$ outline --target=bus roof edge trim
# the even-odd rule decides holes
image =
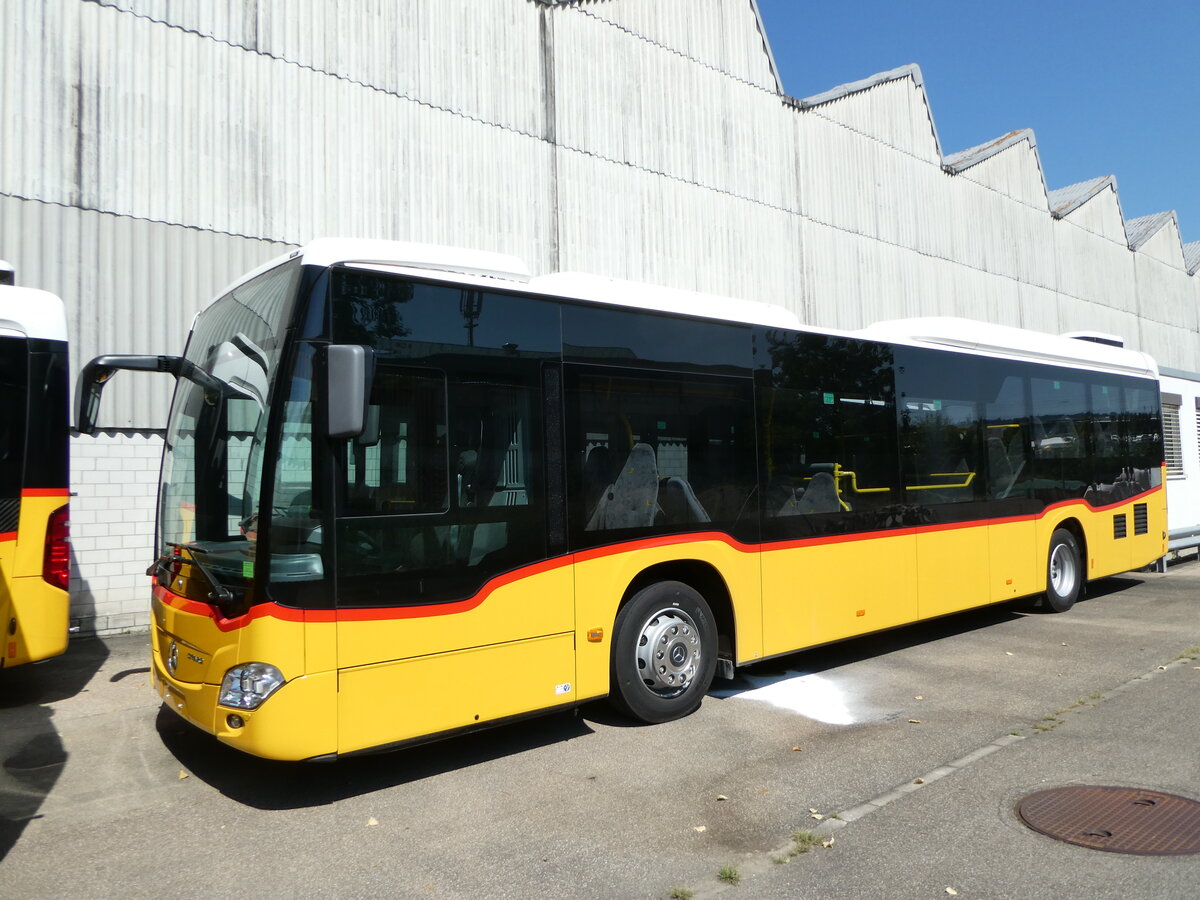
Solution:
[[[733,298],[577,272],[560,272],[537,277],[531,281],[529,287],[536,292],[564,298],[603,303],[616,306],[720,320],[738,324],[751,324],[799,330],[803,327],[795,314],[781,306],[743,299]]]
[[[955,317],[919,317],[878,322],[855,333],[867,338],[904,341],[919,344],[953,347],[991,355],[1069,365],[1093,367],[1114,372],[1158,378],[1158,367],[1149,355],[1133,350],[1046,333]]]
[[[526,264],[518,257],[487,251],[481,251],[438,245],[409,242],[331,238],[321,238],[314,240],[291,254],[300,256],[304,265],[327,266],[340,263],[385,265],[409,269],[442,271],[528,283],[531,276]]]

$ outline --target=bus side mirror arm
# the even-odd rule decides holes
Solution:
[[[367,405],[370,395],[374,372],[374,354],[371,349],[360,345],[344,344],[332,344],[327,347],[326,377],[327,436],[333,438],[353,438],[363,434],[367,420]]]
[[[184,377],[201,385],[209,393],[218,398],[222,395],[221,383],[183,358],[174,356],[134,355],[107,355],[94,358],[83,366],[77,382],[76,405],[76,419],[78,431],[82,434],[94,434],[101,396],[104,387],[117,371],[124,370],[168,373],[177,378]]]

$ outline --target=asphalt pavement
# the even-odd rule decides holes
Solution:
[[[1200,800],[1200,563],[1190,560],[1158,573],[1135,573],[1094,584],[1087,600],[1063,615],[1030,614],[1016,606],[994,607],[802,653],[742,670],[737,682],[718,682],[698,713],[666,726],[632,726],[602,704],[424,747],[330,764],[281,764],[252,759],[218,744],[161,708],[149,684],[147,634],[75,640],[64,658],[0,674],[0,898],[79,897],[538,897],[555,898],[784,897],[1191,898],[1200,894],[1200,854],[1147,857],[1094,850],[1045,836],[1023,825],[1014,810],[1032,792],[1062,786],[1123,786]],[[806,853],[794,853],[796,830],[814,831],[817,843]]]

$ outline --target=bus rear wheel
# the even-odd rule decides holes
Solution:
[[[1047,584],[1044,600],[1045,607],[1052,612],[1064,612],[1070,609],[1079,597],[1083,583],[1083,569],[1077,541],[1069,530],[1061,528],[1054,531],[1051,538],[1047,566]]]
[[[612,691],[609,699],[619,711],[645,723],[660,723],[683,717],[698,708],[711,683],[715,669],[717,636],[712,613],[704,599],[697,591],[682,582],[664,581],[644,587],[621,609],[616,620],[611,667]]]

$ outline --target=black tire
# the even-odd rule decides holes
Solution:
[[[639,591],[619,612],[615,623],[612,649],[610,702],[621,712],[645,723],[661,723],[686,716],[698,708],[713,679],[716,662],[717,633],[711,611],[703,597],[688,585],[673,580],[651,584]]]
[[[1046,590],[1043,599],[1043,608],[1053,612],[1064,612],[1070,609],[1079,597],[1084,583],[1084,571],[1077,541],[1072,533],[1067,529],[1059,528],[1054,531],[1050,542],[1047,563]]]

